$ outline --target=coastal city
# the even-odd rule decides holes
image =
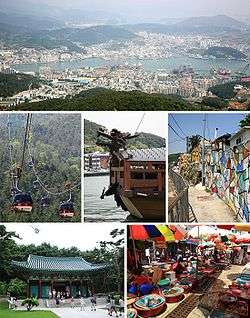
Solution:
[[[0,72],[4,74],[22,73],[38,77],[41,81],[38,87],[29,86],[29,89],[1,99],[1,107],[11,107],[24,102],[31,102],[76,95],[82,91],[94,88],[103,88],[121,91],[131,91],[138,90],[150,94],[157,93],[169,95],[178,95],[192,102],[200,101],[205,97],[213,95],[209,88],[215,85],[229,82],[233,80],[240,80],[245,76],[246,82],[249,68],[248,59],[250,52],[250,44],[237,39],[227,37],[223,38],[201,35],[172,35],[144,32],[137,32],[135,39],[123,42],[113,41],[87,46],[79,45],[80,52],[71,51],[66,47],[50,49],[19,47],[12,47],[2,44],[0,52],[1,61]],[[238,56],[224,54],[221,58],[204,53],[212,47],[221,48],[229,47],[239,53]],[[249,88],[243,85],[236,87],[238,93],[249,96]]]

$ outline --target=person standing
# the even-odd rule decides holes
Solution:
[[[97,304],[96,300],[96,296],[93,294],[90,300],[91,302],[91,311],[96,311],[96,302]]]
[[[121,317],[123,313],[124,315],[124,300],[122,296],[120,296],[119,301],[119,314]]]
[[[114,311],[116,315],[116,317],[118,317],[118,313],[116,309],[114,296],[112,295],[110,299],[110,310],[109,314],[111,317]]]
[[[85,311],[85,308],[86,304],[83,297],[81,295],[80,302],[80,311]]]

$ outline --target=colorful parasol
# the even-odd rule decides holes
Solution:
[[[180,240],[184,238],[185,236],[185,231],[179,227],[178,226],[156,225],[132,225],[128,228],[130,228],[130,237],[134,240],[140,240],[144,241],[149,239],[160,238],[164,238],[165,241],[171,241]]]

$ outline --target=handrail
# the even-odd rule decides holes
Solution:
[[[173,182],[176,192],[177,195],[171,203],[168,208],[168,221],[171,222],[192,222],[197,221],[192,209],[190,209],[188,194],[189,185],[187,181],[178,173],[169,168],[169,177]]]

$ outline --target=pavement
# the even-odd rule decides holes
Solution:
[[[212,194],[206,191],[205,187],[202,187],[200,183],[199,185],[189,187],[189,201],[192,207],[198,223],[201,222],[227,223],[235,223],[235,219],[236,215],[233,212],[216,194]]]
[[[231,264],[230,269],[224,270],[222,271],[214,283],[207,292],[205,296],[203,296],[207,299],[202,299],[200,305],[201,303],[201,306],[199,306],[192,311],[187,318],[205,318],[209,317],[210,311],[211,310],[205,309],[202,305],[204,303],[205,303],[207,308],[214,308],[220,293],[231,285],[232,283],[236,278],[242,271],[244,267],[245,266],[239,265],[232,265]]]
[[[57,315],[61,318],[85,318],[83,317],[90,318],[106,318],[111,316],[108,316],[107,310],[106,310],[99,308],[98,307],[96,311],[92,311],[91,312],[90,307],[86,307],[85,310],[86,311],[80,311],[80,308],[78,307],[74,308],[54,308],[48,309]],[[123,318],[124,318],[124,315],[118,317]],[[113,317],[115,317],[115,315],[113,312]]]
[[[90,307],[85,307],[85,310],[81,311],[79,307],[71,308],[67,307],[63,308],[46,308],[38,307],[33,310],[47,310],[52,312],[56,314],[58,317],[63,318],[106,318],[110,317],[108,314],[107,310],[102,307],[97,306],[97,310],[95,311],[91,311]],[[123,315],[118,317],[123,318],[126,317]],[[115,313],[113,313],[113,317],[116,317]],[[22,309],[17,309],[20,310],[24,310]]]

